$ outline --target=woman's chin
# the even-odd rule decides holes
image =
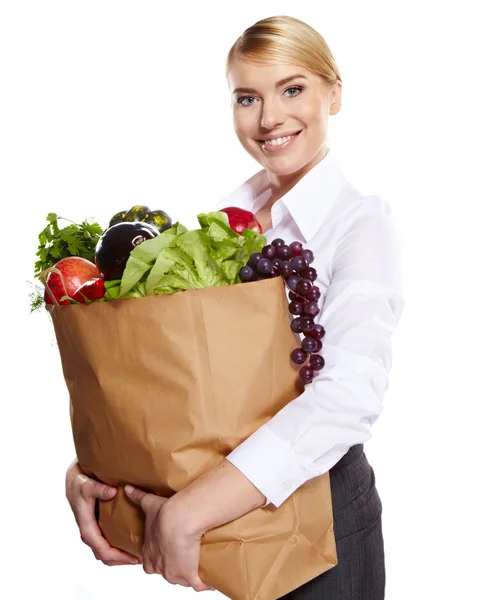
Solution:
[[[266,160],[266,157],[261,164],[266,170],[279,177],[288,176],[293,174],[301,170],[305,164],[305,162],[282,157],[277,157],[276,159]]]
[[[278,177],[289,176],[301,170],[306,164],[309,159],[305,159],[286,153],[285,155],[266,152],[262,150],[249,148],[249,149],[245,146],[252,158],[253,158],[267,171]]]

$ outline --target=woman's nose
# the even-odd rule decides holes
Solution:
[[[270,130],[284,123],[285,118],[281,108],[276,102],[270,101],[264,101],[262,106],[261,121],[260,125],[262,129],[266,129]]]

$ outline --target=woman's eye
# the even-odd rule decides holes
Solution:
[[[303,88],[301,87],[303,86],[294,86],[289,88],[284,92],[289,96],[287,97],[294,97],[300,94]]]
[[[302,86],[293,86],[287,89],[283,92],[290,98],[296,97],[302,92],[303,88]],[[238,98],[237,103],[242,106],[250,106],[256,102],[256,98],[252,96],[245,96]]]
[[[243,96],[245,97],[240,97],[237,101],[237,103],[243,106],[248,106],[252,104],[254,102],[255,98],[251,96]]]

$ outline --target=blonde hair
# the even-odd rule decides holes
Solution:
[[[342,81],[338,67],[324,38],[314,29],[307,24],[293,17],[285,16],[273,16],[259,21],[244,31],[231,48],[228,54],[226,62],[226,77],[236,59],[259,63],[285,63],[303,67],[322,78],[329,84],[333,84],[337,81]]]

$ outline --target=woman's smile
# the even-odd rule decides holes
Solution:
[[[272,153],[273,152],[278,152],[288,147],[292,146],[295,141],[299,136],[302,130],[301,130],[292,134],[285,135],[281,135],[275,138],[272,137],[264,139],[259,139],[256,141],[260,144],[263,151]]]

